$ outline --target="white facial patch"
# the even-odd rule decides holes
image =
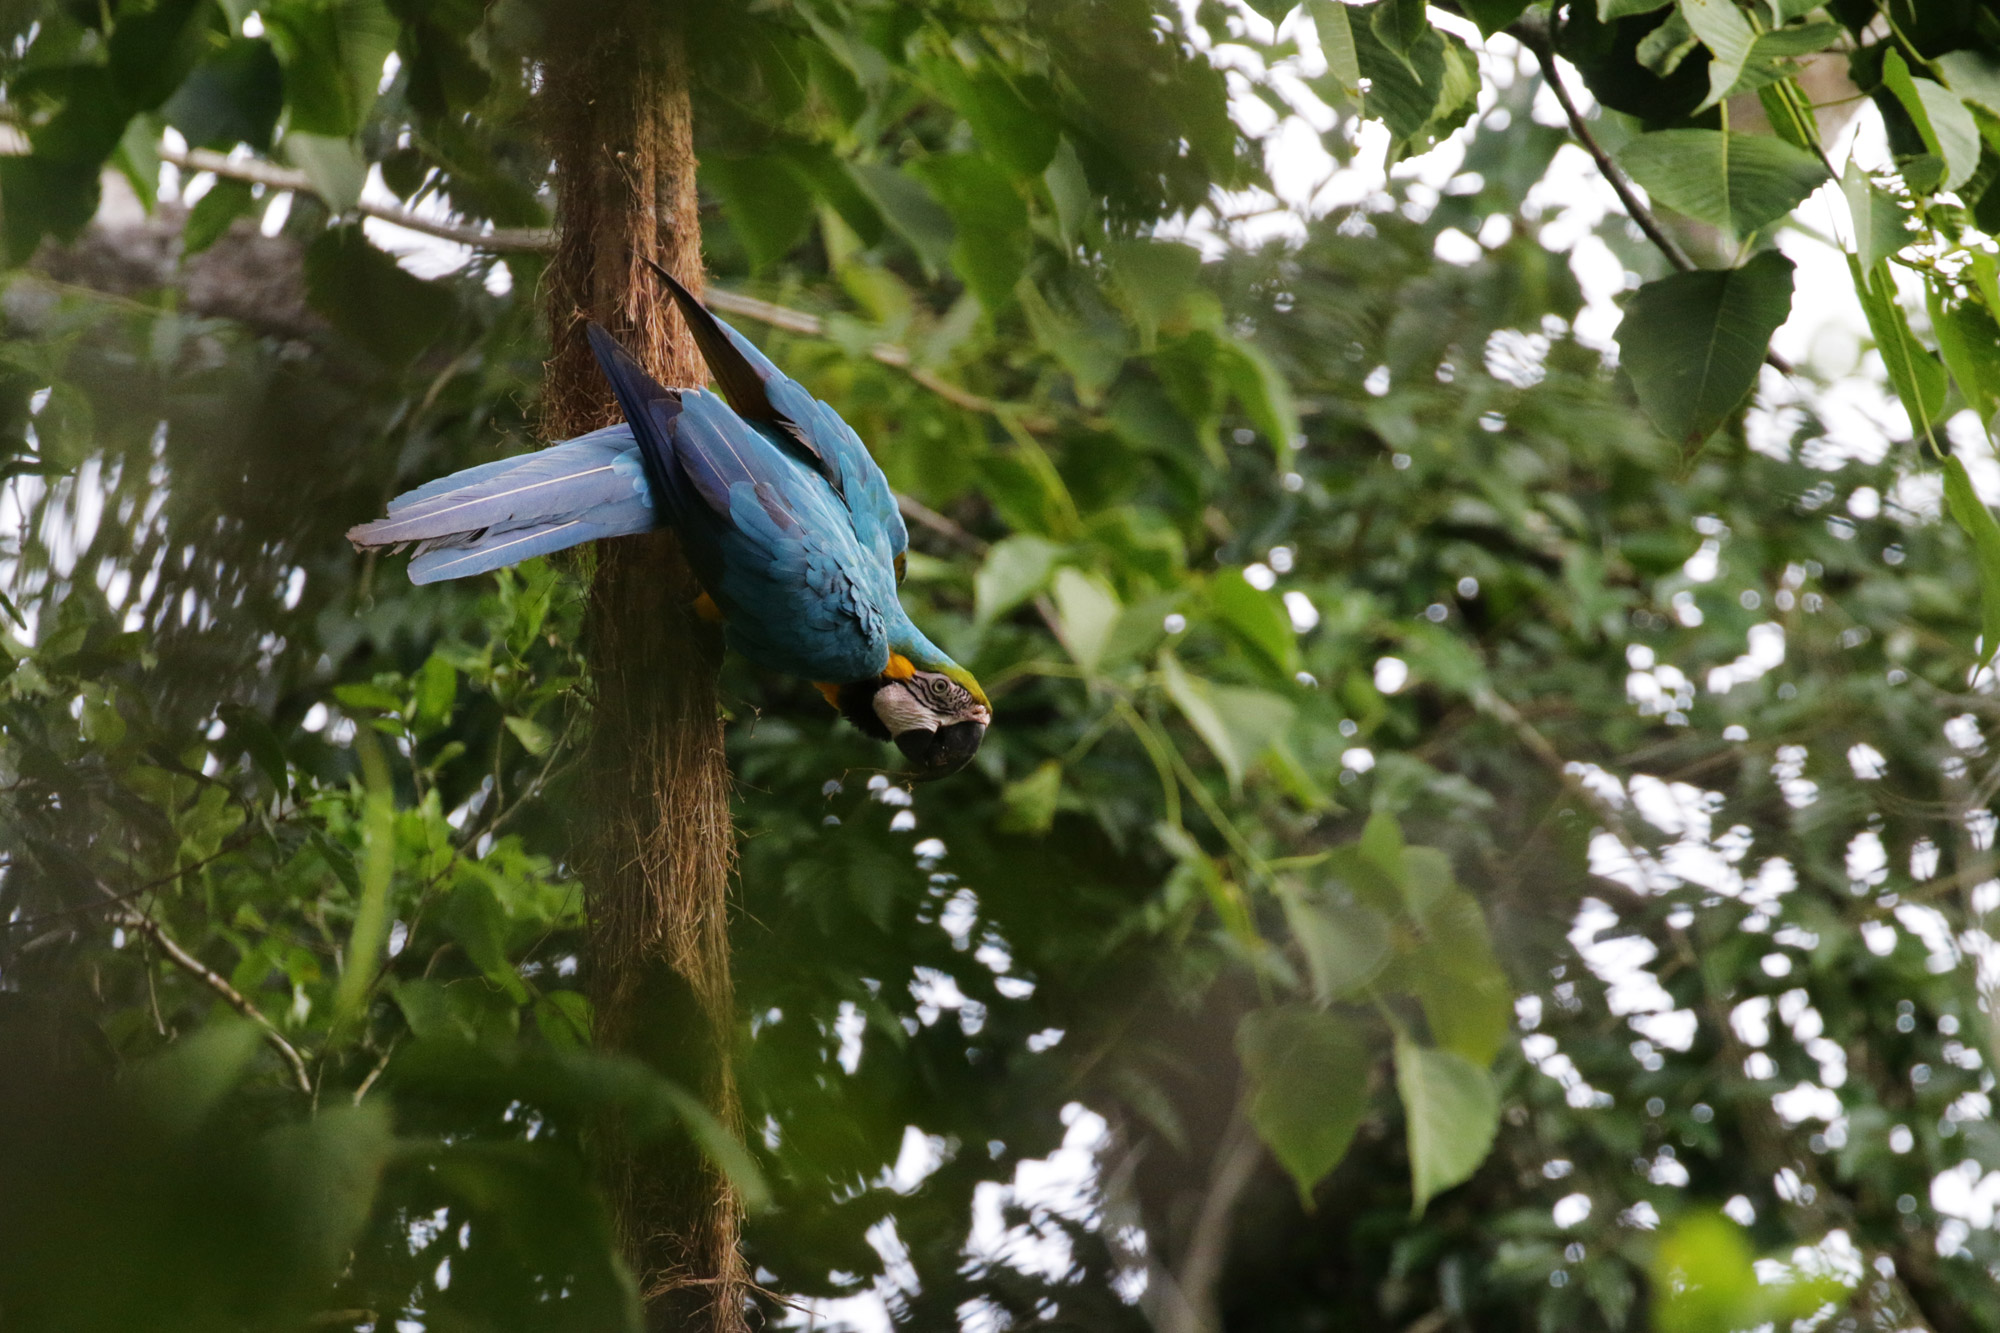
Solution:
[[[910,687],[909,682],[895,681],[884,686],[875,693],[872,702],[873,709],[893,736],[912,730],[937,731],[941,719]]]

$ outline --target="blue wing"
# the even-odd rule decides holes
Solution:
[[[893,574],[862,546],[846,506],[823,477],[716,397],[701,391],[670,391],[658,385],[606,334],[592,326],[592,343],[634,430],[659,498],[703,587],[722,610],[731,645],[761,666],[812,680],[843,682],[877,676],[887,665],[889,647],[882,598],[894,599]]]

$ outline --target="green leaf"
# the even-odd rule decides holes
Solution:
[[[1909,238],[1908,225],[1909,215],[1903,211],[1894,198],[1875,186],[1866,174],[1850,159],[1841,181],[1842,191],[1848,205],[1862,269],[1870,269],[1898,252]]]
[[[1512,990],[1494,952],[1484,916],[1476,899],[1462,890],[1452,889],[1430,904],[1421,921],[1425,939],[1410,960],[1410,973],[1435,1045],[1465,1057],[1482,1068],[1490,1064],[1506,1040],[1512,1015]]]
[[[108,66],[125,104],[133,110],[151,110],[172,94],[204,51],[208,35],[210,12],[203,0],[161,0],[149,10],[134,12],[126,5],[121,13],[108,41]]]
[[[160,109],[161,117],[193,145],[227,149],[241,142],[262,153],[271,149],[275,125],[284,106],[284,74],[271,44],[263,39],[234,39],[196,67]]]
[[[1890,46],[1883,57],[1882,82],[1897,98],[1914,123],[1929,152],[1944,163],[1943,189],[1955,189],[1970,179],[1978,165],[1982,145],[1976,121],[1959,98],[1935,81],[1912,75],[1899,52]]]
[[[1634,57],[1639,65],[1665,80],[1677,72],[1686,58],[1701,44],[1680,9],[1676,10],[1645,35],[1637,45]]]
[[[1212,685],[1186,672],[1172,653],[1163,652],[1158,659],[1163,685],[1169,697],[1224,769],[1232,790],[1240,790],[1246,759],[1239,751],[1234,738],[1214,703]]]
[[[220,179],[190,208],[183,230],[183,256],[189,256],[201,253],[227,232],[234,220],[252,211],[256,204],[250,183],[244,181]]]
[[[893,230],[909,244],[928,275],[934,276],[950,263],[955,237],[952,217],[917,179],[885,164],[853,164],[849,167],[859,188]]]
[[[273,1130],[255,1145],[255,1154],[266,1167],[291,1239],[321,1281],[331,1281],[344,1266],[372,1210],[377,1189],[396,1144],[389,1108],[379,1100],[360,1105],[320,1110],[310,1121]]]
[[[1486,1157],[1498,1129],[1500,1106],[1497,1091],[1487,1070],[1452,1052],[1422,1047],[1400,1035],[1395,1042],[1397,1087],[1404,1106],[1413,1191],[1412,1216],[1420,1216],[1432,1197],[1470,1178]]]
[[[1502,30],[1519,18],[1532,0],[1463,0],[1463,9],[1479,28],[1483,36],[1489,37]]]
[[[1370,18],[1370,27],[1378,39],[1390,50],[1405,57],[1430,29],[1426,0],[1377,0],[1367,8]]]
[[[345,139],[360,130],[376,99],[386,59],[396,48],[397,22],[381,0],[280,0],[261,12],[284,68],[290,131]]]
[[[1263,656],[1273,669],[1289,677],[1299,669],[1298,642],[1287,613],[1275,594],[1251,586],[1241,571],[1233,567],[1216,572],[1209,584],[1209,600],[1217,616]]]
[[[1120,604],[1116,594],[1102,580],[1066,566],[1056,573],[1052,590],[1063,642],[1072,657],[1086,673],[1093,673],[1102,657],[1119,616]]]
[[[950,253],[953,268],[987,311],[999,311],[1007,305],[1026,268],[1030,245],[1026,204],[1005,173],[988,160],[972,154],[939,154],[919,160],[912,168],[929,187],[950,214],[956,237]]]
[[[355,909],[334,997],[334,1026],[339,1029],[360,1014],[375,982],[379,957],[389,934],[389,896],[396,866],[396,814],[393,788],[379,742],[369,729],[358,729],[353,745],[364,776],[361,821],[363,856]]]
[[[308,298],[335,328],[392,365],[408,363],[434,341],[449,323],[456,305],[448,289],[419,279],[402,269],[392,257],[371,245],[358,225],[328,229],[307,246],[304,261]]]
[[[1323,1005],[1349,998],[1377,977],[1389,960],[1393,938],[1389,918],[1364,904],[1342,903],[1323,890],[1291,886],[1279,889],[1289,928],[1306,958],[1314,996]]]
[[[1399,898],[1406,894],[1408,881],[1407,850],[1398,821],[1386,811],[1375,811],[1370,817],[1356,846],[1359,855],[1395,889]]]
[[[295,132],[286,134],[282,147],[290,161],[304,173],[331,213],[338,217],[353,211],[359,202],[368,177],[368,164],[355,140]]]
[[[709,155],[700,162],[699,177],[720,199],[730,223],[748,255],[753,270],[761,270],[782,259],[803,239],[814,217],[814,198],[798,175],[768,154],[744,158]]]
[[[1364,98],[1366,115],[1381,121],[1399,145],[1414,150],[1424,149],[1462,125],[1476,105],[1478,89],[1477,63],[1461,39],[1430,27],[1405,54],[1397,51],[1378,37],[1372,24],[1352,24],[1351,28],[1360,75],[1370,82]]]
[[[1679,0],[1679,10],[1691,31],[1714,56],[1709,69],[1710,91],[1696,111],[1706,110],[1734,91],[1755,44],[1757,34],[1733,0]]]
[[[1656,131],[1635,136],[1618,155],[1619,165],[1657,201],[1692,218],[1745,236],[1784,216],[1829,178],[1825,165],[1815,155],[1774,138],[1698,129]]]
[[[6,264],[17,265],[27,262],[46,235],[67,242],[80,234],[94,216],[98,204],[100,171],[95,163],[56,161],[33,155],[21,156],[0,155],[0,238],[4,238]]]
[[[988,624],[1029,599],[1045,587],[1056,562],[1064,552],[1062,545],[1031,534],[1022,534],[1005,538],[990,548],[974,578],[975,622],[982,625]]]
[[[207,1025],[180,1038],[160,1054],[131,1066],[129,1088],[149,1117],[173,1138],[191,1134],[204,1124],[226,1096],[242,1083],[261,1045],[262,1037],[251,1022],[230,1017]]]
[[[1696,1213],[1677,1220],[1661,1238],[1650,1262],[1654,1300],[1652,1326],[1662,1333],[1708,1333],[1761,1326],[1786,1328],[1829,1304],[1842,1305],[1850,1294],[1838,1278],[1824,1272],[1809,1276],[1793,1270],[1786,1280],[1765,1281],[1757,1271],[1755,1257],[1743,1229],[1715,1213]]]
[[[1597,0],[1598,19],[1602,23],[1609,23],[1617,19],[1652,12],[1671,4],[1674,0]]]
[[[1966,402],[1984,423],[1991,423],[2000,406],[2000,328],[1982,304],[1974,300],[1959,300],[1946,305],[1936,278],[1926,282],[1926,297],[1933,333],[1939,345],[1940,354]]]
[[[1328,69],[1328,73],[1348,97],[1360,97],[1362,75],[1349,16],[1349,6],[1339,0],[1306,0],[1307,9],[1313,20]]]
[[[427,730],[449,720],[456,697],[458,672],[443,656],[434,653],[416,674],[415,721]]]
[[[1003,811],[999,826],[1006,831],[1040,836],[1047,833],[1052,826],[1060,795],[1063,768],[1060,761],[1052,759],[1043,762],[1028,776],[1008,784],[1002,791]]]
[[[1987,52],[1973,49],[1948,52],[1932,59],[1932,64],[1943,76],[1951,91],[1964,101],[1981,107],[1990,113],[2000,117],[2000,60]]]
[[[1945,370],[1938,360],[1915,339],[1896,296],[1896,286],[1885,263],[1863,270],[1854,256],[1849,256],[1849,266],[1855,287],[1892,384],[1917,433],[1924,434],[1943,410],[1948,387]]]
[[[547,752],[554,740],[547,729],[529,718],[512,714],[504,719],[505,726],[520,742],[530,755],[538,756]]]
[[[1251,1010],[1239,1024],[1235,1044],[1251,1084],[1248,1113],[1261,1138],[1296,1183],[1302,1203],[1311,1210],[1313,1189],[1347,1153],[1367,1107],[1371,1059],[1365,1043],[1348,1022],[1303,1005]]]
[[[1254,344],[1229,336],[1218,343],[1216,363],[1221,378],[1247,417],[1271,441],[1279,466],[1289,468],[1295,441],[1303,439],[1297,411],[1287,380]]]
[[[1736,409],[1754,384],[1771,336],[1787,317],[1791,304],[1793,263],[1777,251],[1766,251],[1738,269],[1684,272],[1645,284],[1631,298],[1618,335],[1622,362],[1646,414],[1666,436],[1690,445],[1701,442]]]
[[[1972,540],[1981,590],[1982,622],[1981,664],[1991,661],[2000,647],[2000,522],[1979,497],[1962,462],[1953,454],[1944,460],[1945,492],[1948,507],[1954,519]]]
[[[1059,123],[1051,111],[1054,95],[1045,78],[983,62],[970,70],[952,57],[927,64],[925,71],[951,105],[967,121],[981,146],[1014,173],[1028,178],[1039,174],[1051,164],[1059,138]]]
[[[507,953],[509,926],[507,914],[490,886],[480,880],[467,878],[451,892],[443,917],[446,929],[472,962],[490,980],[501,986],[518,1002],[526,1002],[527,992]]]

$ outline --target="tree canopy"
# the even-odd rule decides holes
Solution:
[[[641,1059],[593,1045],[574,843],[593,690],[582,656],[581,556],[421,589],[341,536],[409,486],[537,444],[551,177],[536,102],[549,31],[577,17],[539,0],[13,0],[0,6],[0,478],[0,1060],[0,1323],[37,1328],[636,1329],[643,1310],[590,1166],[597,1131],[694,1139],[750,1201],[745,1247],[767,1323],[1182,1330],[2000,1328],[2000,1136],[1992,1122],[1995,700],[2000,540],[1989,429],[2000,387],[2000,17],[1972,0],[1279,1],[811,0],[684,7],[705,248],[715,307],[859,430],[913,519],[906,603],[992,695],[997,721],[971,770],[914,790],[808,686],[730,662],[723,678],[740,854],[733,921],[740,1126]],[[1856,307],[1856,335],[1771,349],[1795,309]]]

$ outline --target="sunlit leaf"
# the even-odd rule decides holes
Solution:
[[[1895,95],[1915,125],[1929,152],[1944,163],[1943,189],[1955,189],[1969,180],[1978,166],[1982,143],[1977,123],[1959,98],[1935,81],[1912,74],[1899,52],[1892,46],[1883,54],[1882,83]]]
[[[1366,1045],[1347,1021],[1313,1009],[1290,1006],[1253,1010],[1240,1022],[1235,1043],[1252,1087],[1248,1109],[1252,1124],[1294,1181],[1305,1207],[1311,1208],[1313,1187],[1344,1158],[1367,1108],[1369,1076],[1373,1062]]]
[[[1420,1215],[1431,1198],[1471,1177],[1485,1159],[1499,1127],[1499,1096],[1487,1071],[1454,1052],[1421,1047],[1406,1037],[1398,1037],[1395,1044],[1397,1087],[1404,1107],[1412,1178],[1413,1215]]]
[[[1819,157],[1773,138],[1695,129],[1656,131],[1635,136],[1619,154],[1619,164],[1659,202],[1689,216],[1740,235],[1751,233],[1787,214],[1830,177]]]
[[[1741,403],[1754,384],[1770,338],[1790,313],[1793,262],[1777,251],[1765,251],[1737,269],[1682,272],[1646,284],[1632,296],[1618,334],[1623,369],[1629,374],[1643,408],[1661,432],[1691,445],[1704,439]]]

